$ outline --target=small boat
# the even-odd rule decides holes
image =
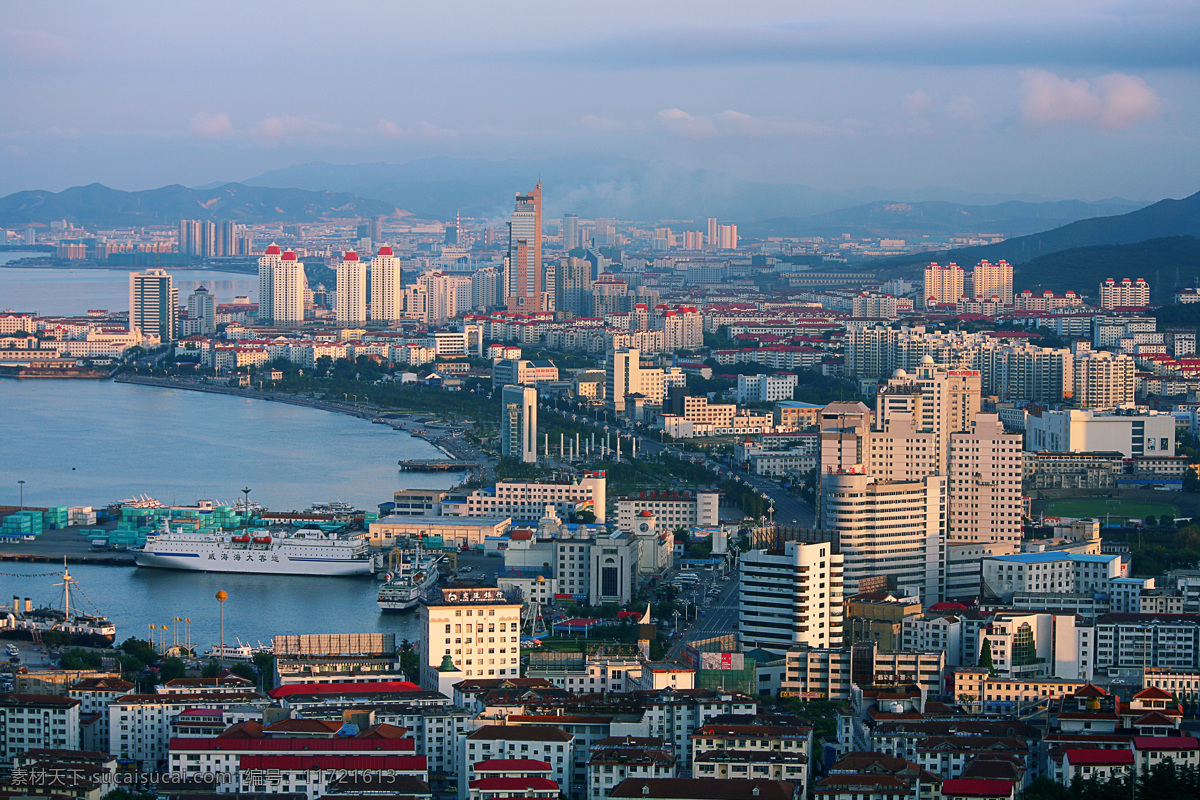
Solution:
[[[206,658],[230,661],[250,662],[257,653],[271,652],[271,648],[265,647],[260,644],[256,647],[243,643],[239,639],[235,639],[237,645],[214,645],[202,655]]]

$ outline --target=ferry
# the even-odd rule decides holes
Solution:
[[[439,575],[438,566],[439,556],[422,557],[419,552],[411,554],[411,561],[401,561],[399,574],[389,577],[380,588],[377,601],[382,612],[407,612],[415,608],[426,591],[436,585]]]
[[[243,643],[239,638],[236,645],[214,645],[203,654],[205,658],[222,660],[226,661],[251,662],[256,654],[272,652],[272,648],[260,644],[256,647]]]
[[[148,535],[144,547],[132,548],[137,566],[195,571],[302,576],[333,576],[352,577],[373,575],[375,563],[362,537],[344,537],[314,529],[283,531],[262,529],[239,532],[202,533],[168,529],[164,532]]]
[[[54,585],[63,587],[62,607],[34,608],[27,598],[22,609],[19,598],[14,596],[11,609],[0,610],[0,636],[40,641],[44,633],[52,631],[67,637],[65,644],[100,647],[110,647],[115,641],[115,627],[108,618],[97,613],[83,613],[77,608],[72,608],[72,586],[78,583],[70,574],[64,560],[62,583]]]

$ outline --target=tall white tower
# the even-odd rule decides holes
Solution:
[[[289,250],[281,254],[279,264],[273,267],[273,315],[272,322],[277,325],[301,325],[304,319],[306,279],[303,262],[298,261],[296,254]]]
[[[403,320],[404,308],[404,288],[402,280],[401,260],[393,254],[393,249],[388,245],[383,245],[371,261],[370,268],[370,284],[371,288],[370,319],[391,323]]]
[[[344,253],[342,260],[336,265],[336,321],[340,327],[353,327],[362,325],[367,320],[367,264],[360,260],[357,253],[352,250]]]
[[[178,303],[178,291],[174,288],[171,275],[164,270],[152,269],[142,273],[129,273],[129,331],[140,331],[143,336],[156,338],[164,343],[176,339],[176,314]]]
[[[274,318],[274,275],[275,269],[281,262],[282,252],[278,244],[272,243],[267,248],[259,260],[258,276],[259,280],[259,302],[258,319],[260,323],[271,323]]]

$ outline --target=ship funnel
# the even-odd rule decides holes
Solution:
[[[30,598],[24,598],[24,610],[26,614],[32,612],[33,608],[32,602]]]
[[[13,596],[12,601],[12,608],[14,613],[19,613],[20,609],[20,604],[18,596]]]

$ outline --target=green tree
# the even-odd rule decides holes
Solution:
[[[262,682],[261,685],[264,691],[273,688],[274,682],[274,655],[270,652],[253,653],[252,662],[261,677]]]
[[[989,670],[989,676],[995,676],[995,671],[991,647],[989,639],[985,638],[981,650],[979,661],[979,666]]]
[[[233,674],[250,681],[257,686],[258,684],[259,674],[255,667],[247,663],[236,663],[230,666],[229,671]]]
[[[171,680],[184,677],[185,673],[185,666],[183,660],[177,657],[170,657],[163,660],[159,667],[159,681],[164,683]]]
[[[81,648],[72,648],[60,656],[60,664],[63,669],[74,670],[90,669],[95,671],[101,668],[101,655],[97,652],[85,650]]]
[[[1197,470],[1189,467],[1184,473],[1182,482],[1184,491],[1191,492],[1200,491],[1200,475],[1197,474]]]
[[[201,677],[208,678],[215,678],[219,676],[222,670],[222,668],[216,659],[210,661],[201,669]]]

